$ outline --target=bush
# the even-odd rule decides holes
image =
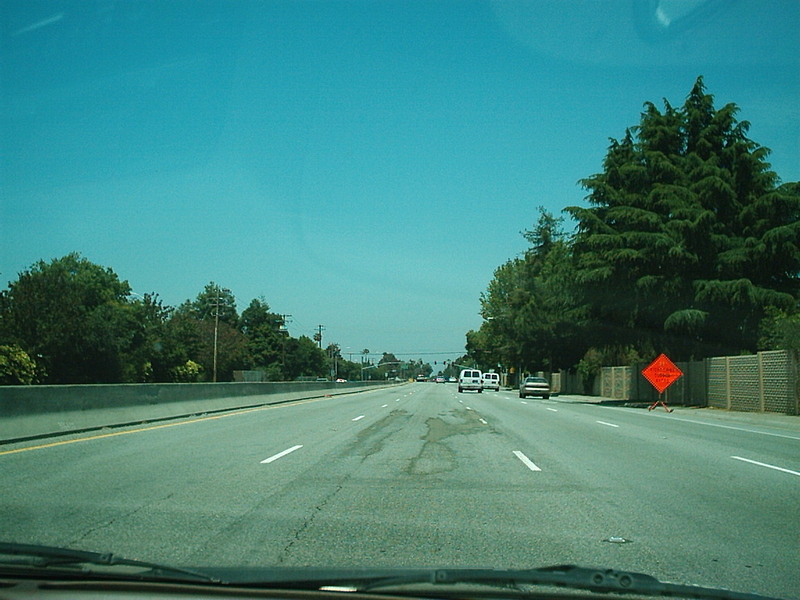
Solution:
[[[177,383],[183,383],[198,382],[203,371],[203,367],[197,363],[189,359],[184,365],[180,365],[173,368],[171,370],[173,381]]]
[[[0,345],[0,384],[5,385],[31,385],[37,381],[37,369],[36,364],[24,350],[14,343],[13,345]]]

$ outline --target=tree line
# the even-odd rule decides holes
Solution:
[[[399,374],[414,376],[425,367],[420,363],[394,371],[386,353],[374,370],[366,348],[357,361],[345,360],[338,345],[330,344],[324,349],[308,336],[292,337],[286,327],[286,316],[273,312],[263,298],[253,299],[240,315],[233,293],[211,281],[195,298],[175,307],[166,306],[157,294],[134,295],[127,281],[121,280],[113,270],[93,263],[76,252],[49,262],[41,260],[23,272],[0,293],[0,384],[132,383],[232,381],[237,370],[262,370],[264,379],[274,381],[336,377],[349,380],[385,378]]]
[[[538,222],[523,234],[530,247],[498,268],[481,300],[481,328],[467,332],[467,353],[484,366],[502,365],[529,370],[578,369],[587,381],[603,366],[649,361],[663,351],[678,361],[780,348],[800,348],[798,301],[800,266],[800,183],[783,183],[767,161],[769,150],[748,138],[749,122],[737,119],[738,107],[731,103],[717,109],[700,76],[682,106],[675,108],[665,99],[661,109],[647,101],[637,126],[628,128],[620,141],[612,138],[600,172],[579,182],[587,192],[588,206],[571,206],[563,210],[575,223],[574,231],[566,231],[563,218],[540,208]]]

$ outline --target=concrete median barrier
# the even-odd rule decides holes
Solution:
[[[74,432],[185,417],[193,415],[217,412],[352,392],[391,384],[368,382],[337,383],[329,382],[286,382],[251,383],[156,384],[25,386],[12,386],[0,387],[0,444]]]

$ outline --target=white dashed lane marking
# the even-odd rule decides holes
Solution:
[[[262,461],[261,460],[261,464],[269,464],[303,447],[303,445],[296,445],[292,447],[270,457]]]

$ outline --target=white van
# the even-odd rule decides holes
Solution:
[[[482,373],[482,383],[483,389],[492,389],[495,391],[499,391],[500,386],[500,382],[499,373],[490,372],[488,373]]]
[[[469,369],[465,369],[460,372],[460,375],[458,381],[458,393],[462,392],[466,390],[475,390],[479,393],[483,392],[482,375],[480,370]]]

